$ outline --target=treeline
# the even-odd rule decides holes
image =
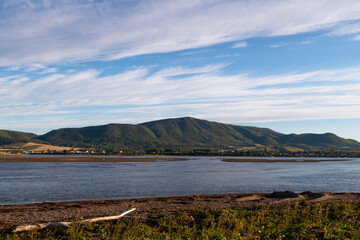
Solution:
[[[201,156],[228,156],[251,157],[346,157],[351,158],[356,157],[360,157],[360,152],[352,151],[325,150],[309,151],[310,150],[300,151],[274,150],[265,149],[263,150],[225,150],[203,149],[195,149],[186,151],[182,150],[166,149],[163,150],[159,149],[150,149],[146,150],[146,154],[155,155],[178,155]]]
[[[311,150],[297,151],[279,150],[264,148],[265,149],[249,150],[241,150],[203,149],[176,149],[168,148],[160,149],[162,148],[140,149],[105,149],[99,148],[97,149],[76,149],[57,151],[52,150],[42,151],[30,151],[12,150],[6,153],[19,154],[55,154],[64,155],[69,154],[92,155],[113,155],[136,156],[151,155],[196,156],[227,156],[250,157],[340,157],[353,158],[360,157],[360,152],[352,151],[326,150]]]

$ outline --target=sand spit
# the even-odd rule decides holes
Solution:
[[[104,156],[65,156],[67,155],[61,156],[42,156],[38,157],[38,156],[19,155],[17,156],[0,156],[0,162],[142,162],[165,161],[182,161],[189,160],[186,158],[164,157],[132,157],[110,156],[112,157]]]
[[[322,159],[322,158],[315,159],[311,158],[307,159],[308,158],[292,158],[294,159],[288,158],[283,158],[285,159],[277,158],[272,158],[274,159],[266,158],[262,159],[258,158],[223,158],[222,161],[227,162],[246,162],[265,163],[277,163],[282,162],[287,163],[316,162],[330,162],[347,161],[351,161],[354,159],[338,158],[331,158],[333,159],[326,158]]]
[[[64,202],[41,203],[17,205],[0,205],[0,229],[9,229],[19,225],[34,224],[41,224],[54,222],[69,221],[116,215],[129,209],[136,208],[135,212],[131,213],[131,216],[137,216],[141,218],[149,218],[158,216],[161,214],[171,214],[178,210],[200,208],[204,209],[227,208],[237,208],[250,207],[265,204],[285,204],[305,200],[310,202],[329,201],[360,201],[360,193],[315,193],[311,192],[295,193],[287,191],[285,192],[276,192],[269,194],[264,193],[258,194],[246,194],[244,193],[228,194],[194,195],[184,196],[141,198],[133,199],[101,200]]]

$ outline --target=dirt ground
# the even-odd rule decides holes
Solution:
[[[170,214],[178,210],[200,208],[204,209],[227,208],[235,208],[250,207],[259,204],[280,204],[307,199],[311,202],[322,201],[360,201],[360,193],[321,193],[305,192],[301,193],[287,192],[274,192],[271,194],[224,194],[200,195],[165,197],[142,198],[132,199],[102,200],[86,201],[60,202],[15,205],[0,205],[0,229],[10,229],[21,225],[45,223],[65,221],[71,221],[98,217],[118,215],[135,207],[136,211],[132,212],[127,216],[138,216],[144,218],[150,218],[155,217],[161,214]]]

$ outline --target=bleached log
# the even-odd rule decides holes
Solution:
[[[75,222],[55,222],[53,223],[41,224],[37,225],[39,226],[39,229],[50,227],[55,226],[68,227]]]
[[[101,217],[89,219],[81,221],[83,223],[89,222],[93,222],[109,220],[115,220],[120,218],[131,212],[135,211],[137,209],[135,208],[132,209],[121,214],[116,216]]]
[[[39,228],[38,225],[21,225],[23,226],[19,226],[14,229],[13,232],[18,232],[30,230],[34,229],[38,229]]]
[[[54,222],[52,223],[43,224],[31,225],[24,225],[16,227],[12,232],[18,232],[30,230],[41,229],[49,227],[56,226],[68,227],[76,222]],[[136,210],[136,208],[133,208],[119,215],[113,216],[101,217],[83,220],[79,222],[82,223],[89,223],[101,221],[111,220],[115,220],[120,218],[126,215],[127,214],[132,212]]]

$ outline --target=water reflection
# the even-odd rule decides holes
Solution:
[[[0,204],[31,203],[33,198],[38,202],[121,198],[213,193],[248,192],[271,192],[275,190],[290,190],[298,192],[305,191],[360,192],[360,179],[358,175],[360,168],[360,160],[341,162],[307,162],[281,163],[222,162],[220,158],[210,157],[200,157],[187,161],[165,162],[135,162],[130,163],[122,162],[58,163],[54,162],[46,163],[0,163]]]

